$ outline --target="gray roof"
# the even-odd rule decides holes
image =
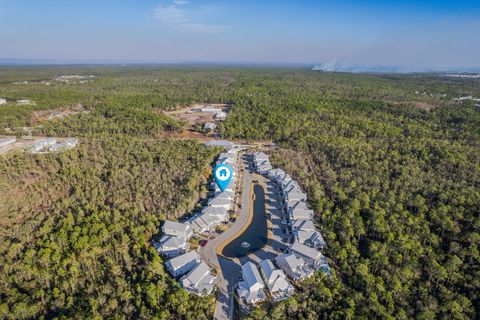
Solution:
[[[251,288],[257,284],[261,285],[263,287],[264,285],[257,268],[252,262],[249,261],[242,265],[242,274],[243,280],[247,283],[249,288]]]
[[[314,224],[312,220],[297,220],[293,225],[293,227],[299,230],[309,231],[316,230]],[[310,209],[309,211],[311,211]]]
[[[193,261],[197,261],[201,260],[199,254],[195,251],[191,251],[189,252],[181,255],[171,259],[166,264],[170,265],[172,270],[177,270],[187,264]]]
[[[168,220],[167,219],[164,223],[164,224],[162,227],[162,231],[166,234],[171,234],[172,232],[183,233],[187,233],[189,229],[189,226],[186,224]]]
[[[297,209],[307,210],[308,208],[306,202],[297,200],[298,199],[290,199],[292,200],[287,200],[287,206],[289,209],[290,210],[299,210]]]
[[[290,208],[288,209],[288,213],[291,215],[293,220],[303,220],[312,219],[314,215],[314,211],[310,209],[306,209],[306,204],[304,207],[298,208]]]
[[[186,243],[186,238],[182,237],[167,235],[162,236],[162,237],[158,243],[158,247],[165,246],[163,247],[178,248],[184,247]]]
[[[203,261],[202,261],[185,276],[182,279],[182,283],[187,287],[191,285],[196,286],[200,283],[203,278],[210,273],[210,269],[207,264]]]
[[[213,207],[207,206],[209,207],[205,207],[202,211],[203,216],[209,216],[216,217],[223,216],[227,214],[228,214],[228,209],[226,209],[222,207]]]
[[[304,262],[303,258],[295,256],[294,254],[290,254],[284,253],[274,258],[277,260],[284,260],[290,269],[294,271],[299,268],[305,265],[305,260]]]
[[[292,252],[296,253],[301,256],[304,257],[314,260],[320,260],[322,257],[322,253],[312,248],[298,242],[294,242],[291,247]]]
[[[228,199],[215,197],[216,198],[211,198],[208,202],[208,206],[215,207],[219,207],[219,206],[223,207],[224,206],[229,206],[229,208],[232,204],[232,199]]]

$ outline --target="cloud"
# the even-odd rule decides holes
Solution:
[[[220,32],[230,28],[229,26],[209,24],[193,21],[191,17],[191,12],[183,8],[189,4],[189,1],[183,0],[175,0],[169,5],[158,5],[154,10],[154,17],[160,21],[164,26],[172,29],[195,33],[206,32]]]

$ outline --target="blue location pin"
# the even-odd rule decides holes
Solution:
[[[217,184],[222,192],[226,189],[233,175],[233,170],[229,165],[223,164],[219,164],[215,167],[214,172],[214,174],[215,180]]]

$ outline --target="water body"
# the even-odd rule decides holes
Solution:
[[[254,194],[255,196],[253,204],[253,217],[251,222],[245,231],[225,246],[222,252],[223,255],[230,258],[238,258],[243,257],[260,249],[266,245],[267,241],[267,220],[265,206],[265,193],[263,187],[256,183],[253,188]]]

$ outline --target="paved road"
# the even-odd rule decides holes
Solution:
[[[240,202],[243,206],[239,211],[239,215],[236,221],[228,230],[209,241],[205,247],[200,247],[199,253],[203,260],[211,267],[219,272],[217,285],[218,289],[216,308],[213,318],[217,320],[232,319],[233,315],[233,294],[234,288],[241,274],[240,262],[217,256],[216,249],[219,245],[233,236],[241,230],[247,222],[250,209],[252,205],[251,192],[251,188],[253,177],[252,168],[250,167],[247,155],[243,155],[242,160],[239,167],[244,169],[241,188],[242,192]]]
[[[233,319],[234,288],[241,276],[241,269],[240,265],[248,261],[252,261],[258,263],[265,259],[272,259],[276,257],[281,249],[287,248],[288,244],[284,242],[287,236],[283,231],[281,223],[283,216],[281,197],[275,184],[268,179],[260,175],[254,173],[248,155],[243,155],[239,168],[244,168],[242,180],[242,194],[240,202],[243,206],[239,211],[239,215],[236,221],[227,231],[208,241],[206,247],[200,247],[199,252],[202,258],[209,266],[218,271],[218,281],[217,285],[218,289],[216,307],[214,315],[215,320]],[[241,230],[247,223],[250,209],[253,204],[251,190],[253,180],[258,180],[263,186],[265,190],[266,204],[266,211],[268,218],[268,227],[270,231],[268,243],[265,247],[243,258],[233,260],[225,258],[216,254],[216,249],[219,245],[233,236]]]

